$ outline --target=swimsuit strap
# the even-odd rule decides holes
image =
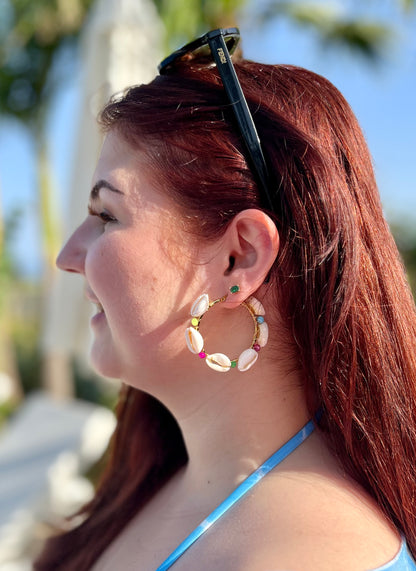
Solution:
[[[155,571],[165,571],[170,568],[183,553],[229,509],[263,478],[267,474],[280,463],[299,446],[305,441],[315,428],[314,421],[310,420],[305,426],[249,476],[202,522],[194,530],[169,556]]]

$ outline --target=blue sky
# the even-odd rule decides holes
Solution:
[[[314,31],[297,27],[286,20],[271,21],[260,29],[254,27],[250,15],[240,24],[243,41],[244,54],[248,58],[269,63],[290,63],[303,66],[327,77],[340,89],[351,105],[363,129],[373,156],[376,174],[387,218],[393,222],[400,222],[416,229],[416,189],[414,169],[416,161],[416,114],[415,109],[416,75],[416,13],[405,15],[397,9],[397,2],[381,0],[377,4],[377,15],[394,25],[396,35],[380,64],[375,66],[340,49],[327,49],[320,45]],[[7,215],[17,208],[21,212],[13,243],[13,253],[18,266],[25,275],[34,276],[39,273],[41,265],[39,231],[37,219],[37,199],[34,158],[31,141],[23,127],[3,120],[0,124],[0,192],[3,212]],[[55,181],[58,192],[58,208],[65,223],[66,200],[70,191],[69,185],[72,148],[79,92],[76,74],[71,73],[67,84],[61,88],[52,108],[48,122],[49,142]],[[360,6],[373,6],[369,13],[374,15],[374,2],[362,2]],[[252,0],[249,10],[255,5]],[[356,11],[359,3],[354,3]]]
[[[318,41],[314,32],[296,27],[285,20],[271,23],[259,32],[242,27],[246,57],[270,63],[291,63],[305,67],[325,76],[339,88],[352,107],[364,132],[372,154],[378,183],[386,214],[391,219],[408,220],[416,226],[416,188],[414,170],[416,155],[416,14],[409,17],[394,8],[394,2],[377,2],[379,12],[377,16],[392,24],[397,32],[386,53],[383,61],[376,66],[341,49],[326,50]]]

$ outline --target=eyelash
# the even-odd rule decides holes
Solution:
[[[98,211],[93,210],[91,206],[88,206],[88,211],[89,215],[98,217],[101,221],[105,224],[112,222],[116,222],[116,219],[107,212],[105,211],[98,212]]]

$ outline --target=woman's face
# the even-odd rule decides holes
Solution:
[[[127,380],[139,375],[141,379],[169,369],[178,355],[184,351],[183,332],[191,304],[203,287],[199,281],[204,271],[204,264],[192,264],[195,254],[190,237],[185,234],[180,217],[168,197],[157,191],[149,176],[150,171],[141,152],[134,150],[113,131],[106,137],[94,176],[89,205],[89,213],[85,220],[70,238],[59,255],[57,263],[61,269],[83,274],[86,282],[86,297],[98,308],[91,320],[93,335],[91,358],[93,365],[101,374]]]

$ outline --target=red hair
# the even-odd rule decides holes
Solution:
[[[321,430],[345,470],[375,498],[383,512],[406,537],[412,553],[416,556],[416,312],[401,260],[383,215],[367,146],[351,109],[336,88],[325,79],[307,70],[290,66],[273,66],[244,61],[235,66],[257,127],[271,175],[270,188],[274,194],[275,218],[281,238],[281,249],[271,272],[269,287],[274,289],[277,308],[287,328],[287,337],[305,379],[305,388],[311,415],[322,407]],[[106,130],[115,129],[133,146],[146,150],[153,169],[155,182],[181,206],[190,231],[208,240],[217,237],[236,213],[247,208],[260,208],[257,191],[216,70],[185,68],[168,76],[160,76],[148,85],[130,88],[121,99],[113,99],[102,112],[101,122]],[[179,467],[186,462],[187,456],[178,426],[168,411],[154,399],[133,388],[123,388],[118,413],[118,425],[111,446],[111,459],[93,501],[83,509],[87,519],[79,527],[51,541],[35,566],[36,570],[63,569],[87,570],[131,518]]]

